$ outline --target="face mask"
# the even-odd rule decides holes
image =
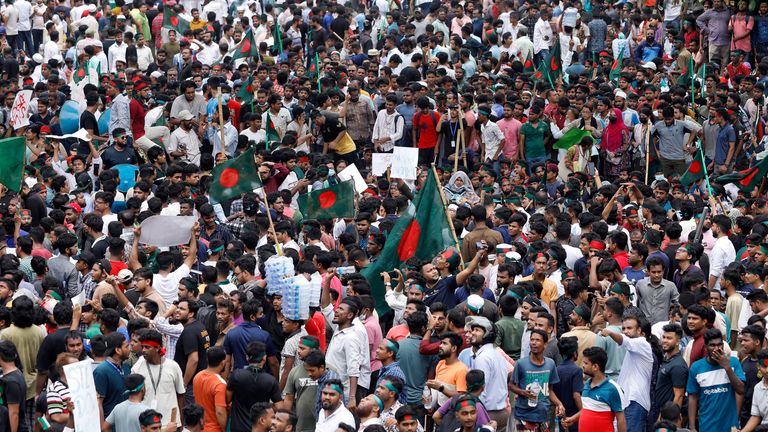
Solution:
[[[609,118],[610,122],[611,123],[616,123],[617,119],[616,117],[611,117]]]
[[[336,173],[334,169],[329,169],[328,174],[329,177],[335,175],[335,173]]]
[[[658,174],[656,175],[655,176],[655,180],[660,181],[666,180],[665,179],[664,177],[663,174]]]

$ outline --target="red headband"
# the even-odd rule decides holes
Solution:
[[[598,240],[594,240],[590,242],[589,245],[591,249],[601,250],[605,250],[606,247],[604,243]]]
[[[155,347],[161,347],[161,344],[155,341],[151,340],[144,340],[140,342],[142,343],[141,344],[150,346]]]

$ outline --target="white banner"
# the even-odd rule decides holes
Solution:
[[[393,154],[391,153],[372,153],[372,171],[373,175],[377,176],[381,176],[385,174],[387,169],[391,166]]]
[[[11,112],[10,123],[15,130],[30,125],[29,116],[30,102],[32,98],[32,90],[24,90],[17,93]]]
[[[139,240],[142,243],[159,247],[168,247],[189,244],[191,234],[191,230],[194,225],[196,218],[192,216],[172,216],[156,215],[148,218],[141,223],[141,236]]]
[[[417,177],[417,169],[419,153],[419,149],[410,147],[395,147],[393,151],[392,163],[392,167],[390,175],[393,178],[408,180],[415,180]]]
[[[64,372],[67,379],[71,399],[74,404],[74,423],[76,432],[101,432],[100,424],[99,409],[95,384],[93,376],[92,362],[86,360],[64,366]]]

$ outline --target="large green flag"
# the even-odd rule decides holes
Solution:
[[[212,172],[213,180],[210,191],[211,197],[218,202],[222,202],[228,199],[238,196],[243,193],[252,191],[261,187],[262,185],[258,175],[258,170],[254,158],[254,148],[250,147],[238,157],[232,160],[223,163],[215,167]]]
[[[3,154],[0,158],[0,184],[4,185],[9,189],[15,192],[20,192],[22,183],[26,149],[25,141],[25,137],[13,137],[0,140],[0,154]]]
[[[250,74],[241,84],[241,88],[238,92],[237,96],[241,98],[243,104],[251,104],[253,101],[253,95],[254,91],[253,84],[253,78]]]
[[[307,194],[300,195],[298,199],[298,203],[302,213],[306,218],[313,219],[329,219],[343,217],[350,218],[355,216],[354,199],[354,183],[351,179],[322,189],[314,190]]]
[[[618,56],[614,61],[612,65],[609,74],[609,78],[617,84],[621,75],[622,66],[624,55],[624,51],[625,47],[623,45]]]
[[[383,250],[378,260],[362,270],[362,274],[371,285],[372,289],[372,294],[376,302],[376,309],[380,316],[390,309],[385,300],[385,288],[380,273],[401,267],[405,261],[413,257],[423,260],[431,260],[445,249],[457,246],[451,231],[450,223],[444,209],[440,186],[434,175],[434,171],[430,170],[424,186],[417,194],[413,202],[399,218],[388,236]]]
[[[276,143],[279,145],[281,141],[278,130],[277,130],[270,114],[267,111],[266,124],[265,126],[266,132],[267,149],[269,149],[271,143]]]
[[[699,149],[684,175],[680,179],[680,183],[685,186],[688,186],[705,178],[706,174],[706,164],[703,157],[703,152]]]
[[[580,128],[572,128],[563,135],[553,146],[553,148],[566,150],[582,141],[583,138],[588,137],[592,137],[594,143],[594,139],[589,131],[586,131]]]
[[[559,38],[560,37],[556,37],[548,61],[549,82],[553,87],[555,81],[561,76],[562,72],[561,45]]]
[[[232,56],[231,61],[233,61],[241,58],[256,57],[258,56],[258,47],[255,41],[252,30],[249,28],[245,34],[242,40],[237,44],[232,52]]]
[[[715,183],[725,185],[723,184],[734,183],[743,191],[749,194],[755,187],[759,187],[768,172],[768,158],[764,158],[755,165],[745,170],[739,171],[735,173],[720,176],[713,180]]]
[[[183,18],[178,14],[170,7],[165,7],[163,10],[163,27],[171,30],[175,30],[180,39],[190,28],[190,22]]]

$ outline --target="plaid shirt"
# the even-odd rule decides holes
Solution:
[[[320,411],[322,408],[321,395],[322,397],[322,390],[325,386],[326,382],[331,379],[340,379],[339,375],[331,369],[326,369],[325,373],[317,381],[317,389],[318,389],[316,397],[315,414],[316,418],[318,416]],[[343,400],[344,405],[346,405],[346,400]],[[345,399],[343,394],[341,398]]]

